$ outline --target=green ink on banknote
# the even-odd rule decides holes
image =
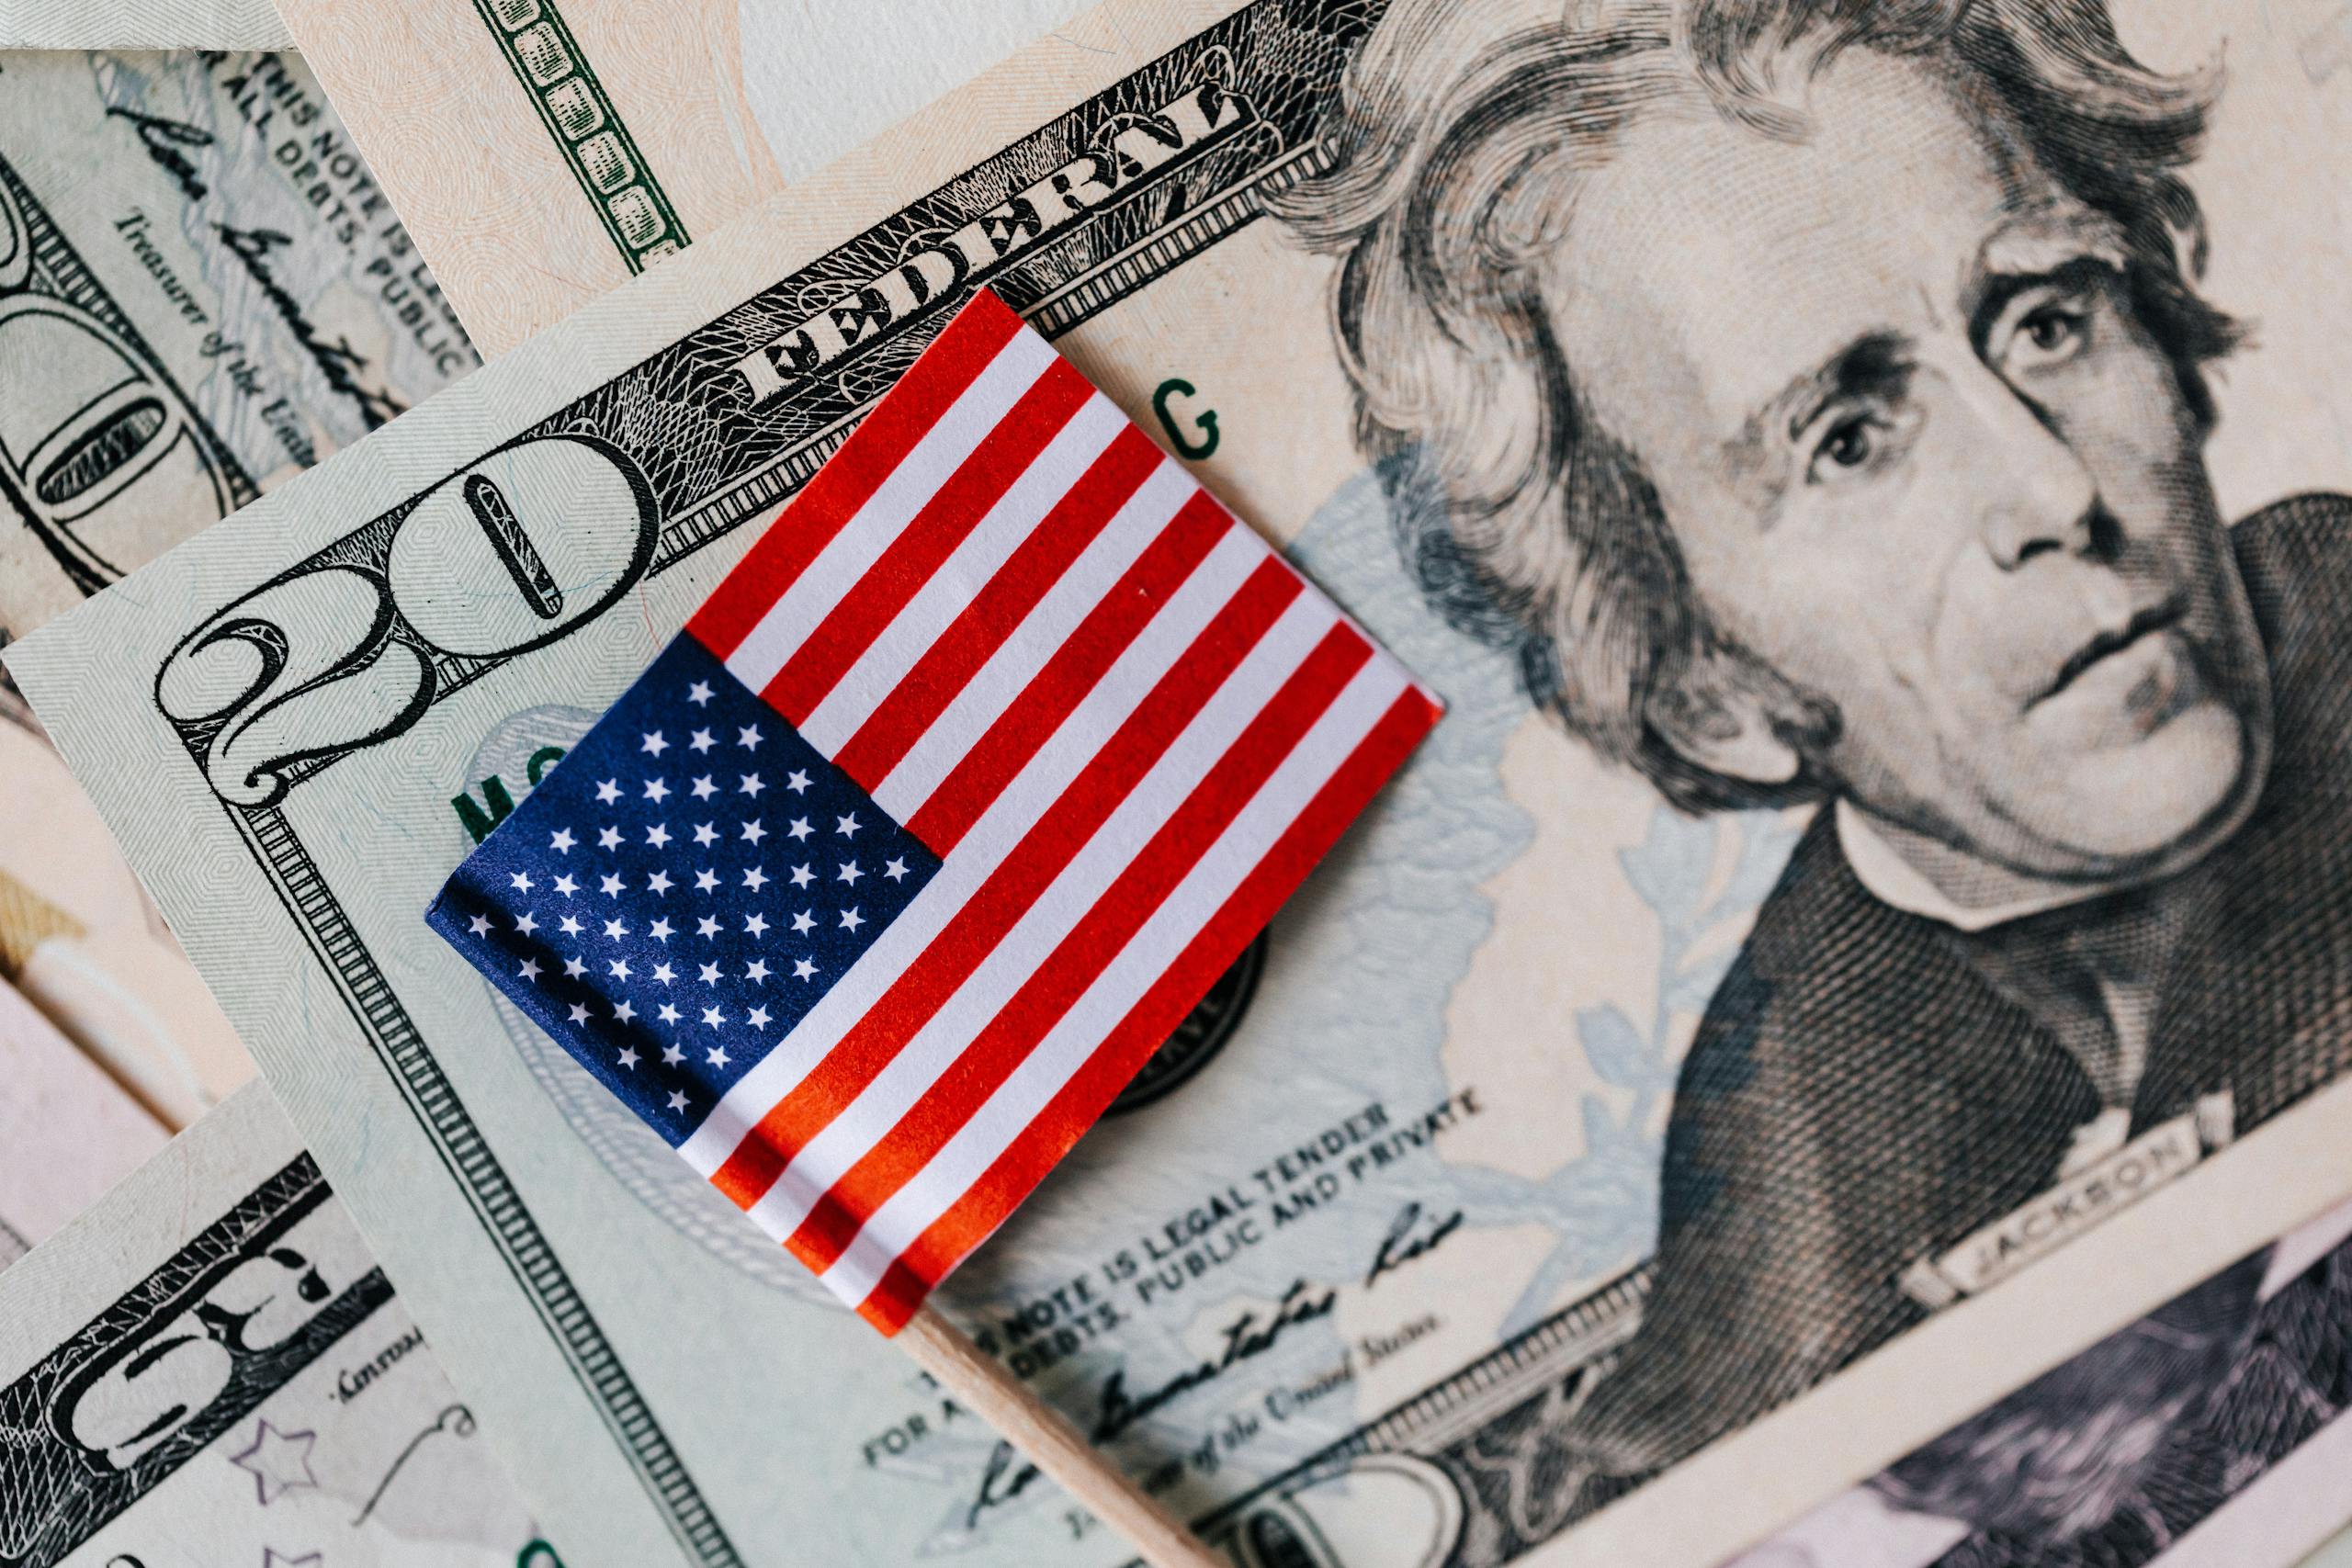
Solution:
[[[479,843],[514,811],[514,800],[503,779],[493,774],[481,781],[480,786],[485,805],[477,805],[469,791],[451,797],[451,804],[460,822],[475,842]]]
[[[1194,397],[1197,390],[1192,383],[1180,378],[1171,378],[1159,384],[1153,396],[1152,406],[1178,457],[1190,460],[1206,459],[1215,453],[1220,441],[1216,411],[1204,408],[1191,419],[1201,434],[1197,439],[1179,426],[1178,418],[1169,408],[1171,396]]]
[[[514,803],[512,793],[502,777],[492,773],[479,783],[483,801],[477,805],[469,790],[450,798],[458,819],[475,843],[479,843],[514,810]],[[548,769],[563,756],[566,749],[550,745],[537,750],[528,760],[526,768],[527,784],[536,787]]]
[[[687,244],[689,236],[552,0],[476,0],[476,6],[605,229],[632,274]]]

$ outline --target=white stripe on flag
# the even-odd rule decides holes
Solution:
[[[1039,334],[1023,331],[1013,335],[769,609],[723,663],[734,676],[755,694],[764,689],[809,634],[968,457],[997,429],[1006,412],[1059,357]],[[792,526],[789,510],[777,525]]]
[[[876,804],[898,822],[908,822],[941,784],[1179,513],[1199,491],[1197,482],[1173,459],[1163,459],[1136,493],[1070,565],[872,792]]]
[[[1094,1050],[1206,923],[1409,684],[1396,661],[1376,651],[1192,870],[1012,1074],[917,1175],[877,1209],[842,1256],[821,1276],[825,1284],[848,1302],[863,1301],[893,1261],[970,1189],[1081,1067]]]
[[[765,1112],[790,1091],[931,942],[1241,586],[1269,557],[1263,542],[1238,523],[1227,523],[1227,532],[971,829],[922,889],[778,1045],[732,1086],[678,1150],[705,1179],[716,1172]]]
[[[1007,558],[1130,423],[1116,406],[1098,392],[1090,397],[813,709],[799,728],[805,739],[827,756],[832,756],[905,677],[958,613],[1003,566]],[[873,570],[888,573],[894,564],[886,551]]]
[[[1230,673],[1168,750],[943,1006],[826,1129],[799,1152],[786,1175],[749,1213],[779,1239],[791,1235],[823,1191],[879,1141],[954,1063],[1130,863],[1144,845],[1233,744],[1340,618],[1337,607],[1317,593],[1300,593]]]

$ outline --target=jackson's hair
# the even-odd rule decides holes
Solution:
[[[1767,136],[1802,136],[1804,118],[1774,96],[1781,67],[1812,70],[1853,47],[1919,58],[1970,97],[2000,105],[2051,177],[2123,231],[2131,307],[2171,360],[2192,417],[2210,428],[2213,407],[2200,368],[2233,347],[2238,329],[2194,290],[2206,246],[2200,209],[2179,173],[2198,153],[2219,74],[2160,75],[2134,61],[2116,37],[2104,0],[1395,0],[1350,67],[1331,168],[1279,197],[1275,209],[1311,245],[1342,258],[1333,305],[1341,358],[1357,392],[1358,437],[1390,490],[1408,559],[1429,598],[1461,627],[1514,649],[1529,693],[1606,758],[1635,766],[1680,807],[1698,810],[1815,798],[1828,786],[1810,761],[1791,784],[1764,788],[1699,768],[1671,747],[1652,720],[1673,705],[1704,715],[1699,671],[1730,670],[1772,694],[1802,753],[1816,751],[1837,727],[1835,710],[1794,692],[1713,629],[1688,581],[1657,497],[1635,456],[1590,416],[1538,281],[1570,215],[1575,185],[1643,115],[1701,104]]]

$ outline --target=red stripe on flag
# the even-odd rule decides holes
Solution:
[[[1004,1082],[1096,978],[1104,956],[1119,953],[1322,715],[1374,651],[1363,635],[1344,621],[1336,624],[1046,959],[899,1122],[822,1197],[786,1244],[806,1266],[820,1274],[835,1261],[855,1235],[862,1221],[918,1172]]]
[[[1090,383],[1066,360],[1057,357],[1002,416],[997,425],[930,496],[898,537],[820,621],[759,694],[795,727],[802,724],[844,674],[1093,393]]]
[[[793,1156],[871,1081],[967,977],[1191,721],[1304,586],[1295,573],[1270,556],[1238,590],[982,885],[960,907],[935,938],[807,1076],[767,1111],[710,1179],[741,1206],[748,1208],[767,1191]]]
[[[894,1334],[913,1314],[933,1285],[992,1233],[1078,1140],[1304,878],[1434,724],[1438,711],[1419,690],[1408,689],[1392,705],[1212,918],[1082,1066],[977,1181],[895,1261],[858,1311],[884,1334]]]
[[[909,831],[944,858],[1075,707],[1228,528],[1241,526],[1204,492],[1190,498],[1149,548],[1133,564],[905,824]]]
[[[1069,491],[1009,556],[996,572],[838,751],[832,761],[871,795],[910,748],[1148,478],[1164,456],[1139,428],[1127,423]]]
[[[1023,326],[1019,317],[992,294],[982,290],[947,326],[794,499],[688,622],[686,632],[721,660],[732,653],[821,549],[902,462],[911,449]]]

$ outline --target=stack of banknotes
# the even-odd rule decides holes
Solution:
[[[816,1286],[425,927],[442,880],[585,733],[974,287],[991,288],[1447,700],[1432,739],[1027,1205],[935,1297],[939,1307],[1239,1568],[2351,1566],[2352,1334],[2352,6],[2340,0],[0,0],[0,1565],[1124,1564],[1120,1542]],[[540,575],[469,497],[501,494]]]

